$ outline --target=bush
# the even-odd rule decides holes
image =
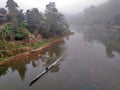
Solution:
[[[10,24],[8,24],[4,26],[4,30],[10,31],[13,30],[13,26]]]
[[[16,34],[15,36],[15,40],[21,40],[25,39],[25,35],[23,34]]]
[[[4,59],[5,58],[0,58],[0,61],[3,61]]]
[[[14,27],[10,24],[6,24],[8,25],[5,25],[1,33],[2,33],[2,37],[0,38],[4,39],[3,38],[7,40],[12,40],[12,39],[14,36],[14,31],[15,33]]]
[[[15,40],[23,40],[27,38],[28,38],[30,32],[26,29],[24,28],[20,28],[19,33],[18,31],[16,35],[15,33]]]
[[[27,25],[27,23],[25,22],[21,22],[20,25],[20,27],[25,28]]]
[[[6,42],[2,40],[0,40],[0,49],[4,50],[6,47]]]

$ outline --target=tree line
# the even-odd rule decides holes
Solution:
[[[7,17],[5,23],[7,23],[1,31],[0,29],[0,39],[9,40],[23,40],[29,37],[30,34],[36,35],[39,34],[44,38],[48,38],[56,36],[61,36],[65,34],[65,33],[69,31],[68,29],[69,27],[66,21],[65,20],[64,15],[57,10],[55,2],[50,2],[50,3],[46,5],[46,9],[44,13],[39,11],[39,9],[37,8],[28,9],[24,13],[22,9],[18,9],[19,6],[18,5],[14,0],[8,0],[6,3],[6,8],[0,8],[0,14],[1,18]],[[2,20],[0,18],[0,23],[3,24]]]
[[[120,25],[120,10],[119,12],[120,6],[120,0],[109,0],[105,2],[98,6],[92,5],[89,7],[86,8],[86,10],[85,8],[83,12],[75,16],[78,17],[73,20],[76,22],[82,24],[91,24],[106,25]]]

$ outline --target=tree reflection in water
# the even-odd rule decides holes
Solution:
[[[104,45],[106,49],[106,53],[108,58],[113,58],[114,56],[114,52],[119,53],[120,55],[120,31],[110,29],[106,28],[104,28],[96,26],[92,26],[91,28],[91,26],[85,31],[84,32],[84,39],[90,42],[92,42],[96,41],[103,44]]]
[[[53,63],[57,58],[62,55],[64,49],[65,49],[64,45],[64,41],[62,41],[54,45],[49,48],[45,49],[41,52],[37,51],[39,52],[31,53],[31,54],[26,56],[24,55],[17,58],[14,59],[16,60],[11,60],[6,62],[1,65],[0,66],[0,77],[7,74],[9,71],[10,69],[11,71],[12,72],[17,71],[19,75],[21,78],[21,80],[24,80],[25,79],[25,75],[27,71],[28,67],[27,69],[27,65],[31,64],[33,68],[40,66],[40,63],[43,62],[45,66],[46,67]],[[51,70],[52,73],[57,72],[58,72],[60,68],[59,65],[61,64],[58,64],[52,69]],[[43,55],[41,57],[37,57],[41,54]]]

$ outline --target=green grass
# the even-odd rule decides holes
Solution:
[[[48,40],[44,40],[44,41],[39,42],[34,46],[36,47],[40,47],[45,45],[49,43],[49,41]]]
[[[0,58],[0,61],[3,61],[4,59],[5,58]]]

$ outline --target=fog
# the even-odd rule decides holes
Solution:
[[[81,24],[91,24],[104,25],[111,26],[120,25],[120,10],[119,12],[120,8],[120,0],[110,0],[108,1],[107,1],[97,6],[93,5],[90,6],[85,8],[83,11],[84,12],[79,13],[75,15],[73,15],[68,18],[69,22],[73,22],[71,23],[76,22],[78,25],[78,23]]]
[[[84,8],[89,7],[91,5],[96,5],[96,6],[101,4],[102,3],[106,1],[109,1],[107,0],[13,0],[18,3],[19,7],[25,10],[27,9],[36,7],[37,8],[41,11],[44,11],[45,9],[45,5],[49,3],[51,1],[52,2],[56,2],[56,5],[59,10],[64,13],[72,13],[72,14],[81,12]],[[0,7],[5,7],[6,3],[7,0],[0,0]]]

